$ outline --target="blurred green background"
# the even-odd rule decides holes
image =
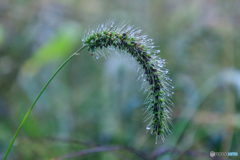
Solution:
[[[60,72],[51,83],[37,103],[20,132],[8,158],[14,160],[50,159],[98,146],[128,146],[145,154],[148,158],[165,149],[175,147],[182,152],[188,151],[209,155],[209,151],[222,152],[240,152],[240,53],[240,0],[227,0],[177,0],[160,1],[132,0],[39,0],[20,0],[16,1],[0,0],[0,159],[2,159],[13,136],[26,112],[42,88],[61,63],[76,50],[82,46],[82,37],[85,31],[92,25],[102,23],[111,18],[115,18],[117,23],[124,20],[129,21],[136,27],[140,27],[149,37],[154,39],[156,45],[161,50],[160,57],[166,59],[168,68],[175,87],[173,99],[175,106],[172,113],[173,122],[172,133],[164,143],[159,140],[156,146],[155,137],[146,132],[147,122],[143,122],[143,105],[146,95],[139,91],[141,83],[137,81],[136,68],[132,67],[126,59],[120,60],[116,57],[104,58],[94,61],[87,50],[82,51],[80,55],[73,58]],[[93,153],[71,159],[98,159],[103,160],[140,159],[144,158],[132,152],[123,150],[119,151]],[[209,159],[208,157],[194,156],[179,153],[172,155],[168,152],[155,157],[155,159]]]

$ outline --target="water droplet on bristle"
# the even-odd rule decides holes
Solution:
[[[174,86],[172,86],[172,89],[174,89]]]
[[[95,58],[98,59],[98,57]]]
[[[151,42],[152,42],[152,39],[149,39],[146,41]]]
[[[146,128],[148,130],[150,130],[150,124],[148,124]]]

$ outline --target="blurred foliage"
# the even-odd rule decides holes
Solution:
[[[146,96],[143,91],[139,91],[141,83],[136,81],[137,77],[136,70],[126,59],[120,60],[116,57],[104,58],[94,61],[85,49],[80,55],[75,57],[60,71],[39,100],[21,131],[14,146],[10,152],[9,159],[49,159],[92,147],[81,144],[69,143],[49,140],[49,137],[71,139],[105,145],[114,145],[129,146],[149,154],[160,147],[175,147],[183,151],[191,150],[207,154],[211,151],[220,152],[240,152],[240,60],[240,14],[239,9],[240,1],[236,0],[229,1],[219,0],[206,1],[200,0],[159,1],[109,0],[71,0],[67,1],[59,0],[45,0],[39,1],[21,0],[17,1],[1,0],[0,5],[0,159],[4,156],[10,141],[24,115],[42,88],[57,68],[68,56],[82,46],[81,37],[89,26],[104,22],[110,18],[116,18],[116,22],[129,21],[136,26],[142,28],[144,32],[154,39],[156,46],[160,46],[162,58],[167,59],[167,67],[170,71],[175,89],[173,100],[175,107],[172,113],[173,122],[172,133],[167,139],[165,143],[159,142],[155,146],[155,136],[151,136],[145,130],[147,123],[143,123],[143,102]],[[124,151],[116,151],[112,152],[102,152],[85,155],[80,159],[117,159],[140,159],[135,154]],[[193,159],[183,154],[179,155],[163,154],[156,159]],[[194,159],[204,159],[201,157],[194,157]]]

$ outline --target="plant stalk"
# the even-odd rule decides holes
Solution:
[[[27,112],[21,123],[18,128],[13,138],[12,139],[7,151],[4,156],[3,160],[7,160],[6,159],[9,153],[16,138],[23,125],[24,124],[32,109],[35,105],[38,100],[44,91],[52,80],[57,74],[68,62],[71,58],[85,48],[87,46],[83,46],[74,53],[64,62],[62,64],[52,76],[43,88],[31,106]]]

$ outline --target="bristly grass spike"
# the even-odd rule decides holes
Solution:
[[[168,75],[169,70],[164,68],[165,64],[165,59],[161,59],[157,54],[160,53],[160,50],[156,50],[152,39],[147,39],[147,35],[140,35],[141,31],[143,31],[138,28],[134,28],[128,23],[124,23],[124,22],[114,26],[114,20],[110,20],[103,24],[98,26],[96,30],[90,29],[91,32],[87,32],[83,38],[84,44],[92,53],[94,57],[107,57],[110,52],[105,52],[106,49],[112,52],[109,54],[114,54],[113,47],[117,49],[116,54],[120,51],[128,52],[139,63],[140,69],[140,75],[138,79],[142,79],[142,83],[141,89],[145,88],[144,92],[149,91],[149,93],[145,101],[146,105],[146,111],[147,116],[144,120],[150,120],[150,123],[146,126],[147,130],[156,135],[156,138],[159,137],[164,141],[166,136],[170,133],[169,129],[168,124],[172,125],[170,114],[171,110],[169,106],[173,106],[173,105],[170,99],[173,93],[172,90],[174,88],[171,84],[171,80]]]

